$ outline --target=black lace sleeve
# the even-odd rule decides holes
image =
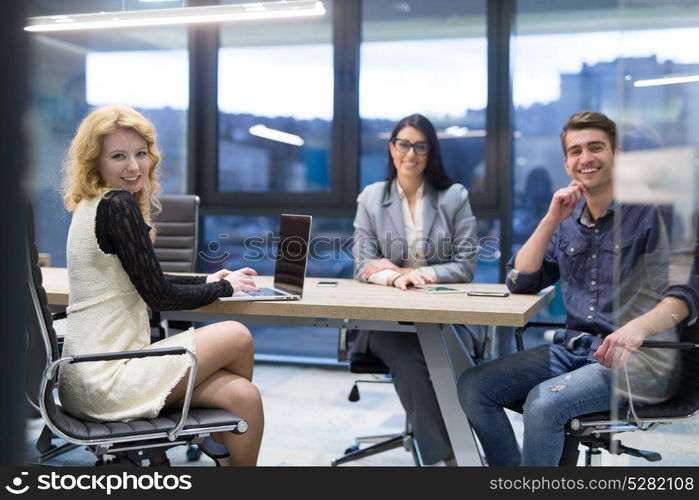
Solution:
[[[189,284],[182,284],[168,280],[162,271],[149,236],[150,227],[145,223],[136,199],[133,195],[125,191],[110,191],[98,205],[95,226],[98,244],[104,253],[116,255],[133,284],[147,305],[153,310],[158,311],[194,309],[210,303],[219,297],[233,295],[233,288],[229,282],[222,280],[213,283]]]
[[[180,275],[164,274],[165,279],[171,283],[171,284],[190,285],[202,284],[206,283],[206,276],[192,276]]]

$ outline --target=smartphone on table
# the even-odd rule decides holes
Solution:
[[[322,287],[334,287],[338,285],[338,282],[336,281],[319,281],[317,284],[317,286]]]
[[[459,293],[464,293],[465,290],[458,289],[444,286],[430,285],[423,285],[421,286],[414,286],[409,288],[409,290],[413,290],[425,293],[436,294]]]
[[[470,291],[466,293],[468,296],[487,297],[508,297],[510,292],[490,291]]]

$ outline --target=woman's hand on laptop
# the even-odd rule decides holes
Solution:
[[[214,282],[219,281],[226,278],[226,276],[227,276],[233,272],[227,269],[222,269],[214,273],[208,275],[206,279],[206,283],[210,283]]]
[[[256,285],[252,277],[257,275],[257,272],[251,268],[247,267],[234,271],[230,272],[223,278],[231,283],[235,292],[246,291],[259,291],[260,289]]]

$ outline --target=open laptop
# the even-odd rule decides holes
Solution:
[[[273,287],[261,287],[260,292],[248,291],[235,292],[233,296],[218,298],[222,301],[284,300],[297,300],[302,298],[307,262],[312,216],[282,214],[281,217]]]

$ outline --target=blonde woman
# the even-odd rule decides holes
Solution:
[[[249,429],[245,434],[215,433],[204,450],[221,465],[256,465],[263,430],[263,409],[259,392],[252,382],[254,341],[247,328],[240,323],[228,321],[189,330],[151,345],[147,308],[160,311],[197,308],[240,290],[255,290],[254,270],[246,268],[235,271],[222,270],[209,276],[193,277],[170,276],[163,274],[153,249],[154,231],[149,226],[152,209],[157,207],[159,153],[153,124],[132,108],[110,106],[96,109],[83,120],[72,142],[65,168],[64,203],[73,215],[68,237],[67,250],[70,297],[64,353],[68,355],[182,346],[195,353],[198,365],[191,406],[222,408],[248,420]],[[66,410],[78,417],[101,421],[121,421],[156,417],[164,406],[181,405],[185,393],[189,366],[185,356],[156,357],[66,365],[60,372],[59,395]]]

